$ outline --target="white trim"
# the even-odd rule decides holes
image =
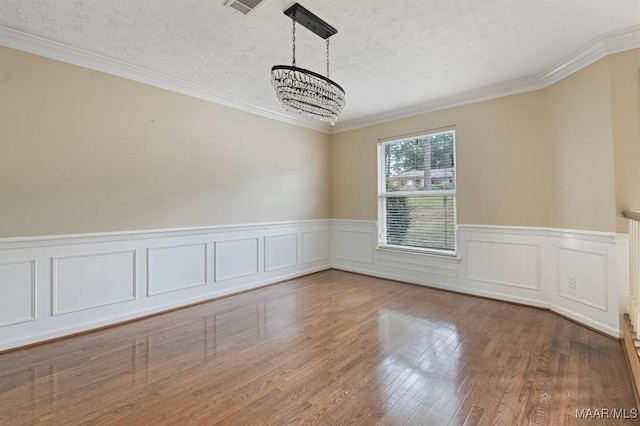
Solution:
[[[558,268],[556,285],[557,291],[557,295],[566,299],[586,305],[600,310],[606,312],[608,311],[608,302],[607,287],[602,288],[601,298],[603,302],[601,305],[563,292],[560,283],[561,276],[560,275],[560,271]],[[558,246],[557,249],[557,255],[558,257],[561,251],[578,253],[583,254],[599,256],[603,258],[604,265],[603,270],[602,282],[607,282],[608,271],[607,270],[607,253],[604,251],[577,249],[569,247]]]
[[[264,272],[276,271],[276,270],[288,268],[295,266],[299,264],[299,237],[297,232],[292,233],[284,234],[265,235],[263,243],[263,258]],[[294,235],[295,239],[295,254],[296,258],[294,262],[292,263],[269,268],[267,266],[267,259],[268,255],[267,242],[269,239],[276,238],[289,237]]]
[[[201,99],[275,120],[327,133],[328,125],[317,121],[291,115],[282,110],[276,109],[266,105],[260,105],[251,100],[232,95],[162,73],[119,60],[98,54],[5,26],[0,25],[0,45],[72,64],[167,90]]]
[[[484,233],[489,230],[493,233],[497,234],[514,235],[525,234],[529,235],[546,236],[561,238],[567,238],[567,237],[589,241],[606,242],[615,243],[619,235],[624,235],[611,232],[593,231],[572,229],[537,227],[513,226],[491,225],[474,225],[466,224],[464,225],[458,225],[458,232],[462,232],[473,233],[473,232]]]
[[[54,330],[40,330],[35,334],[28,337],[20,337],[7,343],[0,341],[0,351],[15,348],[94,329],[106,326],[114,325],[147,316],[198,303],[217,299],[249,290],[261,288],[272,284],[306,275],[330,269],[330,265],[311,268],[307,270],[292,273],[274,278],[259,281],[254,283],[241,285],[220,291],[214,294],[192,297],[188,299],[183,299],[135,311],[131,311],[106,318],[99,318],[94,321],[77,324]]]
[[[379,196],[382,197],[387,198],[400,197],[429,197],[452,196],[456,196],[456,190],[419,190],[417,191],[401,191],[385,192]],[[436,168],[431,170],[437,170]]]
[[[541,244],[515,242],[499,241],[487,239],[465,239],[465,253],[469,254],[469,243],[479,243],[516,246],[531,247],[536,248],[536,260],[537,260],[535,276],[535,285],[532,286],[498,280],[494,280],[471,276],[468,268],[465,268],[465,279],[478,282],[482,282],[490,284],[494,284],[511,287],[540,291],[542,290],[540,265],[541,261]]]
[[[402,119],[446,109],[542,89],[551,85],[595,62],[611,54],[633,49],[640,47],[640,25],[635,25],[626,28],[598,36],[560,62],[546,71],[536,75],[516,80],[499,83],[429,102],[350,120],[339,122],[328,132],[333,134],[370,126],[394,120]]]
[[[458,276],[458,268],[454,265],[453,267],[431,266],[413,262],[408,262],[399,260],[396,258],[391,259],[380,257],[377,263],[381,266],[388,268],[400,269],[404,271],[408,271],[433,274],[454,278]]]
[[[5,26],[0,25],[0,45],[113,75],[208,101],[290,124],[326,133],[333,134],[450,108],[527,92],[544,88],[611,54],[640,47],[640,24],[598,36],[559,63],[542,73],[516,80],[504,82],[480,88],[463,93],[395,110],[339,122],[334,127],[321,122],[290,114],[279,108],[255,103],[251,100],[235,96],[119,60],[101,55]]]
[[[378,139],[378,144],[384,145],[395,142],[401,142],[413,139],[425,137],[438,135],[450,132],[455,132],[456,129],[455,124],[445,126],[428,130],[426,130],[400,135],[382,138]]]
[[[0,325],[0,351],[52,338],[133,319],[146,315],[251,289],[330,268],[330,258],[308,260],[304,265],[299,263],[301,247],[300,236],[307,232],[320,232],[310,248],[324,254],[330,254],[330,220],[311,220],[270,223],[193,228],[173,230],[139,231],[63,236],[57,240],[52,237],[14,238],[2,241],[0,264],[26,263],[25,258],[30,258],[32,274],[32,319]],[[131,259],[133,269],[120,270],[118,265],[101,264],[99,274],[114,277],[96,290],[88,283],[89,298],[83,297],[83,290],[73,287],[83,302],[75,302],[76,293],[65,292],[74,302],[69,306],[61,306],[56,302],[62,289],[58,289],[58,264],[60,260],[112,255],[126,253]],[[297,264],[271,270],[264,270],[264,256],[266,249],[262,241],[276,235],[295,235],[297,243],[295,248]],[[166,273],[181,276],[187,262],[201,268],[203,255],[205,259],[204,281],[199,283],[200,275],[184,280],[166,291],[153,291],[150,283],[152,262],[162,261]],[[69,279],[82,285],[92,278],[96,267],[88,269],[85,262],[64,264],[65,282]],[[108,283],[121,278],[127,281],[112,289]],[[225,251],[224,243],[243,242]],[[292,247],[278,248],[272,250],[286,250],[290,254]],[[197,250],[178,250],[184,247],[197,247]],[[163,259],[153,257],[154,253],[163,253]],[[23,312],[27,313],[26,297]]]
[[[439,99],[425,103],[381,113],[345,121],[339,122],[331,129],[330,133],[333,134],[380,124],[387,122],[416,116],[456,107],[508,96],[532,91],[540,89],[544,87],[536,78],[526,78],[524,79],[497,84],[469,91],[456,95]]]
[[[86,253],[51,257],[51,316],[57,316],[84,311],[106,306],[119,304],[132,301],[137,300],[138,296],[137,292],[138,280],[138,249],[128,249],[111,251],[97,252],[90,252]],[[130,297],[94,304],[80,308],[71,310],[60,310],[58,307],[58,296],[59,292],[58,285],[58,264],[60,260],[85,258],[103,256],[109,256],[119,254],[127,254],[132,253],[132,296]]]
[[[629,234],[627,233],[616,233],[615,236],[616,244],[629,244]]]
[[[305,264],[313,262],[329,260],[330,256],[331,250],[329,239],[329,231],[325,229],[318,229],[314,230],[304,231],[301,234],[301,263]],[[305,236],[310,234],[323,234],[324,239],[329,245],[327,248],[326,255],[321,255],[318,257],[313,257],[305,260]]]
[[[147,247],[146,252],[146,295],[147,297],[179,291],[184,289],[207,285],[210,283],[210,275],[208,257],[209,259],[209,248],[210,244],[206,241],[197,242],[182,244],[155,246]],[[198,246],[204,246],[204,282],[192,283],[183,287],[157,292],[152,291],[151,273],[152,267],[152,253],[155,252],[170,249],[189,247],[195,247]]]
[[[618,329],[604,323],[585,316],[564,307],[554,304],[550,304],[549,309],[570,319],[579,323],[583,324],[596,330],[598,330],[618,339],[622,337],[622,326]]]
[[[140,230],[74,234],[46,235],[40,236],[0,238],[0,250],[6,249],[44,247],[50,244],[63,245],[68,242],[59,240],[72,240],[67,244],[77,244],[90,240],[99,239],[103,241],[123,241],[137,239],[185,236],[207,233],[251,231],[257,231],[277,227],[318,224],[323,225],[332,222],[327,219],[317,219],[313,220],[287,221],[241,224],[218,225],[191,227]]]
[[[407,246],[379,245],[374,249],[380,253],[388,252],[392,253],[397,252],[412,254],[419,256],[426,256],[437,257],[445,259],[449,259],[455,262],[455,263],[459,263],[461,260],[456,251],[452,251],[432,249],[420,248],[418,247],[414,248]]]
[[[627,239],[625,234],[581,230],[534,227],[520,227],[489,225],[458,225],[457,242],[459,249],[456,258],[396,250],[376,249],[374,244],[362,239],[344,240],[357,232],[369,232],[374,238],[377,233],[376,222],[331,220],[334,235],[340,233],[343,239],[332,239],[332,268],[339,269],[399,281],[551,309],[584,324],[616,337],[621,327],[619,314],[625,310],[628,303],[626,299],[618,294],[626,295],[629,285],[618,270],[626,248],[622,245]],[[577,275],[584,273],[582,269],[590,259],[583,256],[569,266],[560,264],[557,254],[559,249],[603,256],[604,261],[592,278],[598,284],[593,287],[579,287],[575,294],[559,294],[559,284],[562,277],[561,271]],[[508,265],[504,265],[500,250],[486,249],[470,251],[467,247],[470,241],[477,241],[516,247],[529,247],[536,251],[515,252]],[[374,251],[373,263],[366,264],[353,260],[365,257],[373,247]],[[487,266],[480,275],[468,269],[479,262]],[[535,273],[535,282],[522,281],[523,274]],[[342,259],[335,255],[340,251],[349,253],[348,259]]]
[[[330,219],[331,223],[335,225],[345,224],[350,226],[353,225],[370,226],[376,226],[378,221],[374,220],[368,220],[346,219]]]
[[[125,232],[67,236],[57,241],[45,236],[46,244],[24,249],[21,238],[14,238],[0,250],[0,263],[32,262],[33,308],[34,320],[0,326],[0,350],[7,349],[127,320],[277,282],[331,268],[344,270],[437,288],[551,309],[584,324],[614,336],[619,332],[619,314],[626,309],[626,300],[618,297],[629,288],[619,281],[623,278],[616,271],[616,264],[621,263],[628,236],[624,234],[538,228],[458,225],[463,232],[458,233],[461,250],[458,258],[454,258],[402,251],[376,249],[375,238],[377,230],[375,221],[339,220],[314,220],[271,224],[261,224],[206,227],[171,232],[166,230]],[[207,253],[207,281],[214,278],[216,257],[215,243],[256,239],[256,249],[258,273],[226,280],[215,284],[184,288],[150,297],[143,290],[143,283],[148,281],[148,256],[136,255],[150,248],[176,247],[205,244]],[[115,303],[66,313],[52,312],[56,259],[131,251],[136,252],[134,274],[136,298],[126,303]],[[540,252],[537,261],[540,289],[519,287],[517,263],[513,273],[504,275],[500,269],[489,270],[483,282],[471,281],[465,272],[469,262],[465,241],[478,239],[513,245],[539,246]],[[603,253],[606,259],[601,281],[607,293],[596,298],[597,307],[588,299],[566,301],[557,295],[558,273],[557,250],[559,246],[586,253]],[[259,242],[274,235],[297,235],[299,243],[297,248],[299,264],[272,271],[264,271],[264,245]],[[303,261],[304,234],[320,232],[323,236],[310,248],[329,257]],[[340,243],[344,253],[353,254],[347,259],[337,258]],[[248,246],[242,255],[252,256],[254,248]],[[369,233],[371,239],[354,237]],[[361,262],[368,256],[372,258],[372,263]],[[29,242],[39,242],[30,236]],[[341,232],[343,238],[334,238]]]
[[[214,269],[214,282],[218,283],[230,280],[234,280],[240,278],[260,274],[260,244],[261,236],[248,236],[250,237],[217,239],[213,242],[216,255],[216,261]],[[221,251],[221,247],[225,244],[240,242],[246,242],[248,241],[255,242],[255,269],[227,276],[221,276],[219,266],[217,263]]]
[[[457,187],[456,183],[457,167],[457,137],[455,125],[452,125],[401,136],[379,139],[377,146],[377,167],[378,195],[377,199],[378,221],[378,231],[376,239],[378,249],[400,249],[419,252],[430,252],[437,255],[456,257],[458,248],[456,235],[458,229],[457,200]],[[453,134],[452,142],[453,164],[448,170],[453,169],[453,175],[454,185],[453,189],[406,191],[388,191],[386,184],[388,177],[386,168],[385,151],[386,147],[403,142],[435,136]],[[387,200],[397,198],[410,198],[420,198],[445,197],[451,197],[453,201],[453,248],[449,249],[445,247],[415,247],[389,244],[387,232],[388,225]],[[429,239],[422,239],[421,243],[427,243]],[[407,180],[407,185],[413,180]]]
[[[557,65],[538,77],[545,88],[563,79],[585,67],[609,55],[620,52],[640,47],[640,25],[636,25],[604,34],[596,37],[584,46],[571,54]]]
[[[8,266],[15,265],[30,264],[31,274],[31,315],[27,319],[27,317],[16,320],[11,320],[3,322],[0,322],[0,327],[24,323],[25,322],[36,321],[37,319],[37,259],[29,259],[25,260],[17,260],[5,262],[0,262],[0,266]]]
[[[423,280],[416,279],[398,278],[396,275],[383,272],[373,272],[369,270],[340,265],[331,267],[334,269],[357,273],[370,276],[413,284],[437,290],[441,290],[452,291],[463,295],[467,295],[485,297],[495,300],[502,301],[506,301],[525,305],[549,309],[549,304],[543,301],[530,298],[504,294],[494,292],[468,288],[454,285],[449,285],[438,283],[427,282]]]
[[[354,230],[337,229],[333,232],[336,234],[336,238],[332,238],[332,241],[337,242],[337,234],[356,235],[367,236],[370,238],[365,238],[367,244],[364,250],[360,247],[355,248],[351,247],[347,252],[351,253],[355,252],[363,254],[361,257],[351,257],[343,255],[339,255],[337,251],[333,245],[331,254],[332,260],[340,260],[350,262],[374,265],[374,253],[373,249],[375,242],[375,232],[373,233],[369,230],[354,229]]]

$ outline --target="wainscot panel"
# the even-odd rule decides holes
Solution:
[[[200,243],[148,248],[147,253],[148,276],[147,295],[151,296],[206,284],[208,275],[207,260],[207,242]]]
[[[328,261],[331,248],[329,241],[329,229],[316,229],[314,230],[304,231],[302,234],[302,255],[303,263],[307,263],[319,261]]]
[[[0,326],[6,326],[27,321],[31,321],[36,319],[36,260],[25,260],[21,261],[0,262],[0,299]]]
[[[53,256],[52,261],[53,274],[52,283],[53,307],[53,315],[58,315],[134,300],[136,296],[136,261],[137,253],[135,249],[119,251],[73,255],[69,256]]]
[[[242,225],[144,231],[0,239],[0,351],[113,324],[323,270],[330,268],[329,253],[330,220],[313,220]],[[303,247],[299,247],[298,241],[306,241],[307,257],[303,264]]]
[[[252,237],[247,238],[224,240],[215,242],[215,268],[216,272],[214,281],[218,282],[252,275],[259,273],[259,245],[260,237]]]
[[[422,285],[550,309],[584,324],[615,337],[621,337],[621,315],[625,305],[618,300],[626,292],[617,275],[625,272],[623,263],[615,258],[624,252],[624,247],[618,249],[617,244],[624,244],[625,239],[615,234],[558,229],[470,225],[458,225],[457,250],[455,257],[401,250],[393,250],[377,247],[377,224],[372,221],[332,220],[332,267],[339,269]]]
[[[591,327],[619,337],[622,329],[622,314],[619,299],[618,277],[619,271],[617,256],[619,251],[617,245],[619,239],[615,234],[593,233],[578,233],[574,231],[553,230],[549,232],[553,248],[550,262],[552,271],[552,289],[550,296],[551,309]]]
[[[264,267],[265,271],[271,271],[283,268],[294,266],[298,264],[298,236],[295,232],[290,234],[280,235],[273,235],[265,236],[264,249],[265,254]]]
[[[463,225],[458,227],[456,256],[448,256],[377,248],[377,224],[371,221],[318,220],[182,229],[60,236],[0,239],[0,351],[124,321],[330,268],[334,268],[443,289],[547,308],[613,336],[619,337],[627,290],[625,284],[627,239],[624,235],[556,229]]]

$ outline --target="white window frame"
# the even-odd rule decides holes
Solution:
[[[379,139],[377,149],[378,173],[378,249],[385,249],[407,251],[428,254],[451,256],[455,257],[457,254],[457,234],[458,230],[457,213],[458,200],[457,195],[458,177],[457,168],[456,147],[457,137],[455,126],[448,126],[450,127],[441,128],[383,139]],[[453,152],[455,176],[455,189],[451,190],[415,191],[404,191],[386,192],[386,177],[384,161],[384,149],[385,145],[409,139],[413,139],[437,135],[452,132],[453,132]],[[453,195],[455,199],[454,206],[454,246],[453,250],[447,250],[441,249],[387,244],[386,198],[391,197],[430,197],[443,196],[446,195]]]

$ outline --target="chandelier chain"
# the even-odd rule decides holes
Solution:
[[[294,19],[291,21],[293,22],[292,37],[292,66],[296,68],[296,44],[295,46],[296,38],[296,20]]]
[[[330,78],[329,66],[330,66],[330,59],[329,52],[330,40],[328,37],[326,40],[326,49],[327,69],[327,78]]]

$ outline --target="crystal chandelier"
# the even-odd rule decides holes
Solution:
[[[292,53],[292,66],[284,65],[273,66],[271,72],[271,81],[280,102],[286,110],[320,120],[335,124],[344,107],[345,101],[345,92],[340,86],[329,78],[329,37],[337,33],[337,30],[301,6],[297,2],[283,13],[293,20],[292,40],[293,44]],[[322,38],[326,40],[327,77],[325,77],[315,72],[296,67],[296,49],[295,45],[296,27],[296,21]]]

